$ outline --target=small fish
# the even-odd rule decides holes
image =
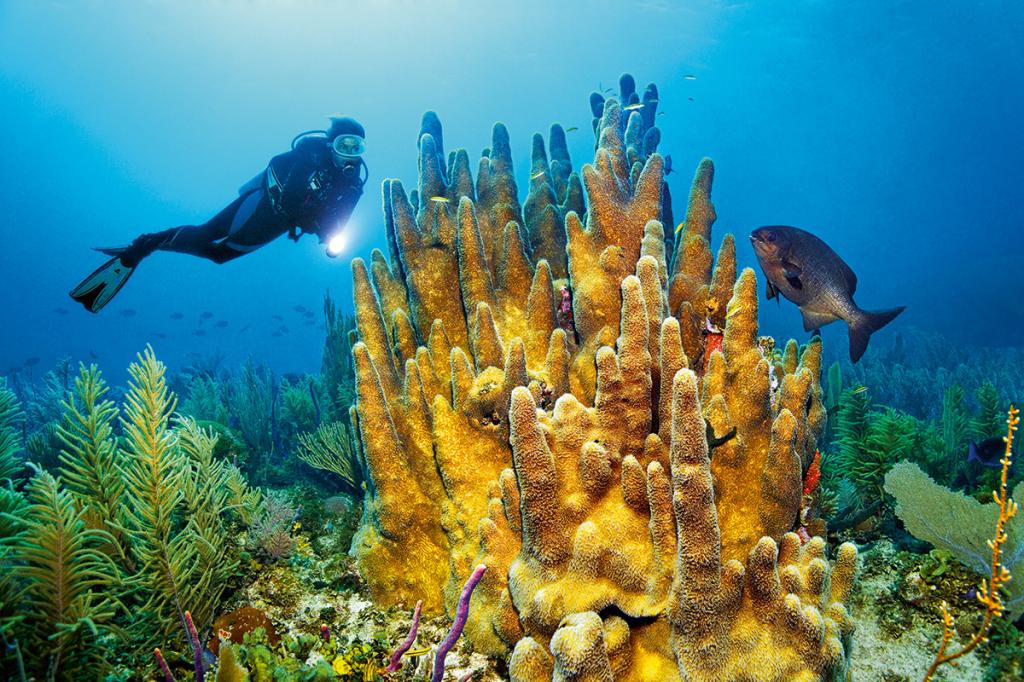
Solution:
[[[119,315],[126,318],[130,318],[136,316],[136,311],[130,308],[119,311]]]
[[[693,74],[687,74],[683,76],[683,79],[689,81],[693,81],[697,80],[697,76]]]
[[[314,312],[310,310],[307,310],[302,313],[304,317],[309,318],[311,318],[315,316]]]
[[[423,655],[428,653],[431,651],[431,647],[424,648],[416,649],[411,649],[405,652],[404,657],[414,657]]]
[[[89,353],[89,357],[91,360],[95,360],[99,359],[99,357],[95,352],[95,351],[91,349],[87,352]]]
[[[180,320],[184,318],[184,314],[181,312],[175,312],[170,315],[170,319],[176,320]]]
[[[631,105],[624,107],[623,111],[634,111],[642,109],[645,105],[641,103],[636,103]]]
[[[665,165],[664,170],[665,176],[670,175],[673,171],[673,163],[671,154],[665,156]]]
[[[69,312],[66,308],[60,307],[53,309],[53,312],[60,315],[67,315]]]
[[[215,327],[220,328],[225,328],[228,326],[229,322],[226,320],[218,320],[220,321],[216,322]]]
[[[214,315],[213,313],[208,311],[201,312],[199,318],[203,320],[209,319],[215,316]]]
[[[239,331],[239,333],[243,333],[247,331],[250,327],[249,325],[244,325]]]
[[[431,196],[430,201],[444,204],[449,203],[450,200],[448,198],[441,196]]]
[[[274,314],[276,315],[272,315],[272,319],[276,320],[277,321],[283,321],[283,317],[280,315]]]
[[[282,333],[278,331],[276,331],[271,334],[271,336],[274,338],[280,338],[282,335]]]
[[[293,307],[294,312],[303,313],[307,311],[307,309],[302,305],[297,305]]]
[[[998,436],[978,442],[970,441],[968,449],[968,462],[976,462],[988,468],[999,468],[1006,448],[1004,437]]]
[[[278,330],[282,333],[287,333],[290,331],[288,327],[283,325]]]
[[[678,234],[683,228],[685,226],[685,222],[680,222],[675,229],[675,234]]]
[[[156,334],[155,332],[155,337],[162,340],[166,338],[166,334],[162,332],[157,332]]]
[[[196,329],[198,330],[193,331],[193,335],[198,337],[202,337],[206,335],[206,331],[201,329]]]
[[[34,356],[26,359],[23,364],[23,367],[30,367],[38,365],[40,362],[40,358]]]
[[[869,387],[865,386],[860,386],[858,387],[852,391],[852,395],[855,395],[863,393],[867,391]]]
[[[657,113],[657,116],[664,116],[666,112],[662,111],[661,111]]]
[[[531,180],[540,178],[544,176],[545,175],[545,171],[541,170],[543,171],[539,171],[531,176]]]
[[[576,132],[579,128],[576,126],[571,126],[564,131],[567,133]]]
[[[904,310],[904,306],[880,311],[864,311],[853,301],[858,279],[849,266],[822,240],[807,231],[795,227],[775,225],[756,228],[750,237],[756,255],[767,280],[767,299],[772,299],[780,294],[800,307],[805,331],[818,331],[822,326],[843,319],[848,325],[850,341],[850,359],[856,363],[866,351],[871,334],[885,326]]]
[[[692,97],[688,97],[688,101],[693,102],[696,100]]]
[[[736,306],[727,310],[726,319],[730,319],[735,315],[742,310],[742,306],[737,304]]]
[[[705,419],[706,433],[706,438],[709,449],[713,449],[727,442],[736,436],[737,432],[737,428],[734,425],[728,432],[722,436],[716,436],[709,420]]]

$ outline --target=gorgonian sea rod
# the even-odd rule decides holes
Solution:
[[[845,544],[830,565],[821,538],[802,545],[797,535],[804,473],[811,464],[825,417],[819,385],[821,342],[789,343],[782,354],[764,353],[757,334],[757,292],[754,271],[737,272],[733,238],[726,235],[716,259],[711,250],[713,164],[702,160],[693,182],[683,229],[674,243],[665,240],[666,190],[654,119],[658,90],[649,85],[642,100],[625,78],[620,98],[599,102],[595,160],[574,173],[560,126],[551,129],[549,162],[542,139],[535,138],[529,191],[524,210],[518,203],[507,130],[498,123],[474,183],[465,151],[443,154],[439,121],[428,113],[419,143],[420,187],[408,193],[396,180],[384,184],[384,206],[391,253],[353,262],[358,336],[353,352],[357,381],[357,426],[368,471],[364,515],[352,550],[376,600],[386,603],[422,601],[425,613],[454,610],[462,583],[479,563],[488,567],[475,595],[466,634],[478,651],[509,656],[513,680],[584,679],[791,680],[840,679],[845,675],[853,626],[843,603],[853,580],[856,551]],[[706,357],[704,329],[722,329],[721,344]],[[563,287],[572,293],[572,318],[557,313]]]

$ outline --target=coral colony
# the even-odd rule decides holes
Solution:
[[[252,360],[233,374],[209,360],[171,375],[149,347],[138,356],[125,391],[110,391],[96,367],[61,365],[38,387],[0,379],[0,652],[7,679],[285,680],[658,680],[779,682],[847,679],[858,666],[854,614],[906,640],[893,650],[920,654],[906,669],[928,679],[947,662],[991,679],[1020,674],[1024,637],[1009,620],[1024,612],[1018,499],[1024,488],[1011,464],[1016,410],[1004,429],[1008,392],[1024,381],[1010,369],[972,377],[971,394],[952,382],[942,395],[913,393],[920,372],[894,344],[892,377],[871,354],[856,371],[832,365],[822,386],[822,340],[780,344],[758,333],[758,276],[739,267],[731,234],[712,252],[714,164],[706,158],[696,167],[683,222],[674,226],[657,121],[658,91],[623,76],[618,97],[591,96],[595,157],[576,172],[561,125],[533,138],[529,184],[521,204],[508,131],[499,122],[474,174],[466,150],[444,151],[439,117],[423,116],[416,188],[389,179],[382,187],[388,250],[353,260],[354,320],[326,299],[324,361],[320,375],[280,378]],[[882,375],[910,412],[876,407],[867,385]],[[992,438],[1007,434],[997,468]],[[908,533],[936,547],[928,556]]]

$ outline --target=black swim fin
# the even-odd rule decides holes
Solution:
[[[105,249],[96,249],[113,257],[82,281],[75,289],[70,292],[70,296],[91,312],[95,313],[102,309],[121,289],[133,273],[136,268],[127,266],[121,261],[120,254],[124,252],[124,247]]]

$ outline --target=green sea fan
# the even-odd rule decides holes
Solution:
[[[990,575],[992,551],[988,543],[994,531],[999,512],[998,505],[993,502],[984,504],[971,497],[939,485],[914,463],[903,461],[894,466],[885,477],[885,490],[896,499],[896,514],[903,522],[907,530],[917,538],[952,553],[964,564],[982,576]],[[1024,613],[1024,516],[1016,515],[1008,522],[1006,528],[1007,540],[1003,548],[1001,562],[1014,576],[1006,587],[1007,594],[1005,602],[1011,622]],[[1024,500],[1024,481],[1015,487],[1010,496],[1016,501]]]
[[[95,679],[104,666],[110,650],[102,644],[101,637],[117,629],[111,623],[122,606],[115,594],[118,581],[118,569],[101,547],[113,542],[113,538],[103,530],[88,527],[83,510],[51,474],[41,470],[28,483],[28,494],[31,505],[26,511],[24,533],[17,539],[14,552],[17,563],[14,569],[17,578],[24,581],[26,586],[20,608],[24,615],[23,625],[27,638],[22,650],[31,654],[27,660],[41,679],[75,679],[77,672]]]

